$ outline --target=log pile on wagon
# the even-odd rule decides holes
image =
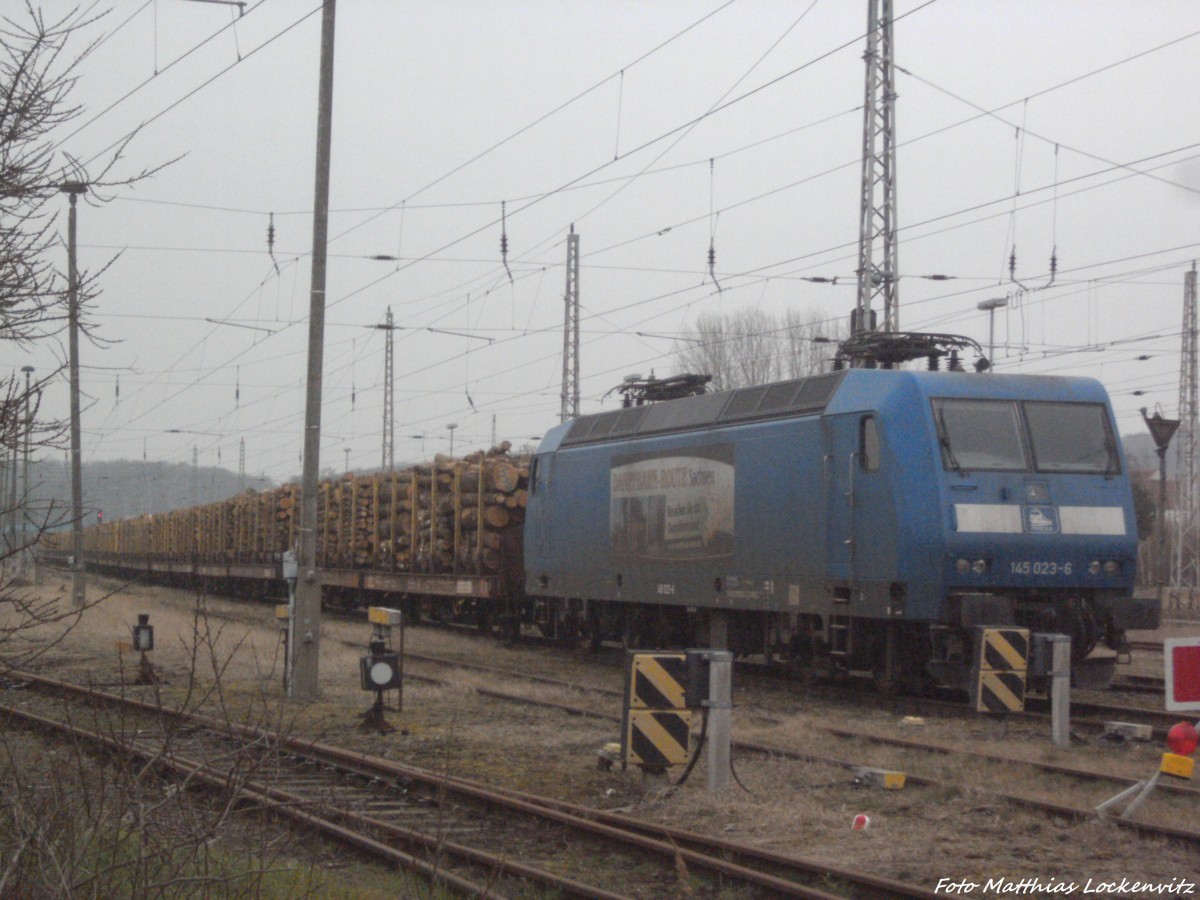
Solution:
[[[322,568],[360,568],[405,572],[498,574],[520,565],[521,531],[527,499],[528,459],[509,456],[510,444],[506,443],[460,458],[439,456],[430,462],[395,471],[345,475],[320,483],[318,494],[317,565]],[[85,550],[92,553],[116,553],[199,563],[274,563],[286,549],[298,546],[301,511],[300,485],[289,484],[264,492],[250,490],[219,503],[105,523],[86,529]]]

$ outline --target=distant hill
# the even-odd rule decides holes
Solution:
[[[243,489],[243,482],[236,473],[217,467],[199,467],[194,470],[189,464],[119,460],[87,463],[82,468],[84,524],[95,524],[101,513],[106,522],[148,513],[161,513],[172,509],[214,502],[236,495]],[[31,464],[29,479],[30,508],[40,511],[51,511],[50,521],[65,521],[71,506],[70,470],[66,462],[39,461]],[[244,489],[262,490],[276,487],[274,481],[246,477]],[[11,491],[11,469],[0,464],[5,496]],[[24,489],[23,469],[18,465],[16,488],[19,497]]]

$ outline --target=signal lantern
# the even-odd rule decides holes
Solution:
[[[1182,756],[1190,756],[1196,751],[1200,738],[1194,726],[1187,722],[1181,722],[1172,727],[1167,733],[1167,743],[1172,753]]]
[[[362,690],[380,692],[399,688],[402,680],[398,654],[387,651],[384,641],[373,638],[369,646],[369,655],[360,658],[360,676]]]

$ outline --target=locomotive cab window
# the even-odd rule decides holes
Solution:
[[[1116,474],[1120,472],[1119,454],[1110,429],[1105,407],[1099,404],[1044,402],[1025,402],[1024,407],[1037,472]]]
[[[878,471],[880,464],[880,442],[875,418],[871,415],[862,419],[860,425],[859,456],[861,470],[871,472]]]
[[[1023,471],[1029,468],[1020,419],[1016,403],[1008,401],[950,399],[936,399],[933,404],[944,467],[949,470],[996,470]]]

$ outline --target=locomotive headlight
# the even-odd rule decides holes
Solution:
[[[1103,570],[1106,575],[1110,576],[1114,576],[1120,573],[1120,563],[1110,560],[1103,563]]]
[[[990,567],[988,561],[985,559],[970,560],[965,558],[956,559],[955,567],[957,574],[962,575],[974,574],[977,575],[983,575],[987,573]]]
[[[1094,560],[1089,563],[1088,570],[1089,574],[1094,575],[1098,575],[1101,570],[1101,565],[1099,561]]]

